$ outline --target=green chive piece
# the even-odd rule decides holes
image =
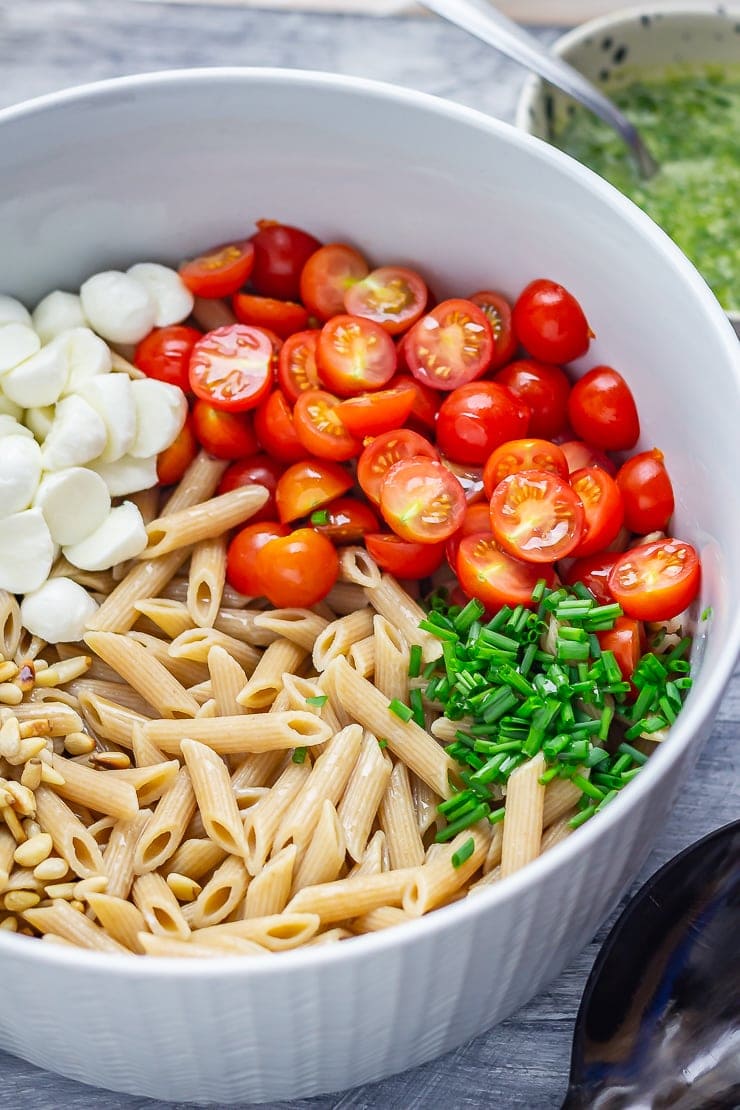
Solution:
[[[328,510],[324,509],[319,509],[310,514],[310,523],[314,525],[327,525],[330,521],[330,516]]]
[[[296,764],[303,764],[305,761],[307,753],[307,747],[299,747],[294,750],[292,757],[292,762]]]
[[[420,645],[416,644],[411,646],[409,656],[409,666],[408,671],[409,677],[417,677],[421,674],[422,662],[422,649]]]
[[[390,702],[388,708],[392,712],[404,722],[409,722],[413,716],[413,710],[408,706],[404,704],[398,699],[393,698]]]
[[[452,866],[457,869],[472,856],[475,848],[475,842],[471,836],[456,852],[452,854],[451,859]]]
[[[421,728],[425,728],[425,721],[423,699],[421,689],[411,689],[409,696],[410,706],[412,711],[412,715],[414,720]]]
[[[305,701],[307,705],[318,707],[325,705],[328,700],[328,695],[316,695],[305,698]]]
[[[388,740],[385,738],[378,738],[378,746],[382,751],[388,747]]]
[[[440,843],[444,843],[455,837],[458,833],[463,831],[489,815],[489,806],[485,803],[480,803],[476,808],[466,813],[457,820],[452,822],[438,832],[435,837],[435,842]]]

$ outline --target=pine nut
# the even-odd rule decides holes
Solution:
[[[17,843],[23,843],[27,838],[26,834],[14,810],[11,806],[5,806],[0,811],[0,816],[4,821]]]
[[[14,855],[14,861],[22,867],[34,868],[48,857],[52,850],[53,844],[51,836],[46,833],[38,833],[16,848]]]
[[[43,831],[40,824],[34,819],[30,818],[26,818],[23,822],[23,827],[27,837],[30,838],[37,835]]]
[[[24,766],[20,781],[23,786],[33,791],[37,789],[40,785],[42,780],[42,763],[37,759],[31,759]]]
[[[7,683],[0,683],[0,702],[6,705],[19,705],[23,699],[23,692],[17,684]]]
[[[20,723],[19,731],[21,739],[25,739],[35,736],[43,736],[48,737],[51,733],[51,722],[47,719],[38,719],[40,720],[25,721]]]
[[[13,808],[20,814],[25,817],[34,815],[36,811],[35,799],[32,791],[20,783],[8,780],[7,789],[14,798]]]
[[[75,882],[68,882],[66,883],[53,884],[45,887],[45,892],[46,896],[52,899],[63,899],[68,900],[73,898],[76,884]]]
[[[0,930],[12,932],[17,932],[18,928],[18,924],[17,919],[13,916],[6,916],[0,923]]]
[[[41,899],[37,892],[25,891],[13,891],[5,895],[3,901],[5,908],[11,912],[16,913],[21,913],[26,910],[37,906]]]
[[[131,762],[129,757],[126,753],[112,751],[110,752],[95,752],[90,758],[90,764],[98,769],[121,770],[127,769],[131,767]]]
[[[64,747],[67,753],[72,756],[78,756],[88,754],[95,750],[95,740],[90,736],[81,732],[74,732],[67,735],[64,740]]]
[[[33,873],[35,878],[42,883],[48,883],[63,879],[67,874],[69,869],[66,861],[58,857],[49,857],[38,864],[34,869]]]
[[[19,668],[13,661],[3,661],[0,665],[0,682],[9,682],[17,676]]]
[[[183,902],[191,902],[195,900],[202,891],[201,885],[191,878],[176,872],[171,872],[166,879],[167,884],[178,901]]]
[[[65,781],[62,775],[55,769],[44,761],[41,765],[41,780],[46,783],[59,786],[65,784]]]

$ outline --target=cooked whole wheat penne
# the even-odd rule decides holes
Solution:
[[[143,729],[140,724],[135,724],[132,729],[131,736],[131,749],[136,767],[140,769],[151,766],[156,766],[167,762],[166,756],[149,740],[144,735]]]
[[[208,652],[207,663],[218,716],[230,716],[241,715],[247,711],[236,698],[246,684],[247,676],[240,664],[221,645],[213,645]]]
[[[196,881],[200,880],[218,867],[226,859],[226,854],[222,848],[209,839],[189,839],[182,842],[176,852],[165,864],[162,869],[162,873],[166,875],[174,872],[185,876]]]
[[[131,785],[136,793],[140,807],[149,806],[158,800],[176,777],[179,770],[179,764],[177,760],[166,760],[159,763],[118,770],[111,770],[103,772],[106,776],[114,776],[116,782]],[[62,792],[60,787],[57,792]]]
[[[88,691],[81,691],[79,700],[80,707],[86,722],[95,735],[128,749],[132,748],[134,729],[144,725],[148,718],[133,710]],[[80,728],[67,730],[65,734],[74,731],[80,731],[82,724],[80,720]]]
[[[106,893],[109,896],[127,900],[135,877],[134,862],[136,850],[141,834],[152,814],[151,809],[141,810],[131,821],[120,821],[112,828],[103,856],[103,872],[108,878]]]
[[[363,586],[348,582],[338,581],[332,588],[325,599],[331,609],[338,615],[344,615],[368,606],[369,603]]]
[[[68,864],[71,870],[81,878],[104,874],[103,858],[97,844],[83,823],[57,794],[48,787],[42,786],[35,791],[35,799],[37,819],[42,828],[51,836],[56,851]]]
[[[160,874],[150,873],[138,876],[133,883],[132,892],[133,901],[142,914],[148,928],[152,933],[184,940],[189,938],[190,928],[172,892]]]
[[[504,818],[501,863],[501,877],[505,878],[539,855],[543,826],[545,787],[538,782],[545,769],[544,757],[541,752],[533,758],[513,771],[508,781],[506,800],[506,810]]]
[[[222,758],[207,746],[194,740],[184,739],[181,744],[181,750],[188,768],[198,807],[208,836],[228,853],[241,856],[246,855],[246,842],[241,818],[233,792],[229,772]]]
[[[64,900],[55,899],[50,906],[27,909],[23,914],[24,919],[38,931],[60,937],[78,947],[105,953],[130,955],[129,950],[88,919],[85,914],[75,909]]]
[[[244,830],[246,835],[248,852],[246,860],[249,873],[255,876],[263,865],[271,850],[276,832],[284,815],[288,811],[297,795],[310,775],[310,763],[307,757],[305,762],[298,764],[289,762],[269,793],[244,813]]]
[[[376,564],[364,547],[352,546],[345,546],[340,551],[340,578],[341,582],[349,583],[367,588],[374,588],[380,583],[380,573]]]
[[[327,626],[329,621],[308,609],[296,608],[281,608],[255,614],[254,621],[255,627],[270,632],[276,637],[283,637],[297,644],[308,652],[312,651],[317,637]]]
[[[310,712],[287,711],[263,715],[250,715],[186,721],[155,720],[144,724],[144,734],[166,753],[178,753],[183,737],[199,740],[221,754],[253,753],[321,744],[329,740],[331,734],[328,726]]]
[[[357,863],[362,859],[370,833],[391,776],[392,762],[380,748],[377,737],[373,733],[365,732],[362,739],[361,749],[351,773],[337,810],[348,853]]]
[[[462,888],[481,867],[488,851],[489,832],[479,824],[461,833],[449,844],[444,846],[444,850],[432,860],[415,869],[410,869],[412,877],[405,891],[402,904],[404,911],[413,916],[418,916],[442,904],[451,896]],[[459,850],[471,838],[475,847],[471,855],[457,868],[450,865],[450,856]]]
[[[272,857],[256,877],[252,879],[247,890],[243,915],[244,919],[278,914],[283,910],[289,899],[297,853],[296,845],[289,845]]]
[[[213,626],[221,604],[226,573],[226,534],[203,540],[195,546],[191,558],[187,602],[187,608],[195,624],[199,626]]]
[[[370,635],[352,645],[347,654],[347,659],[352,668],[366,678],[370,677],[374,672],[375,666],[375,635]]]
[[[184,631],[193,627],[195,623],[185,604],[165,598],[152,597],[136,602],[136,610],[150,620],[160,632],[173,639]]]
[[[320,917],[322,925],[357,917],[381,906],[392,905],[401,906],[407,891],[415,880],[418,869],[401,869],[374,875],[357,875],[333,882],[304,888],[297,892],[286,907],[286,913],[315,913]]]
[[[383,906],[358,917],[352,922],[352,931],[356,934],[374,932],[413,920],[412,916],[400,908],[392,906]]]
[[[263,610],[248,608],[240,609],[221,607],[214,622],[214,628],[228,636],[256,647],[264,647],[283,634],[274,632],[257,624],[257,618],[263,615]]]
[[[131,820],[139,810],[139,803],[136,791],[133,785],[116,777],[121,773],[114,771],[99,771],[92,768],[52,754],[52,765],[64,779],[63,783],[54,787],[55,792],[67,801],[84,805],[99,813],[104,813],[123,820]]]
[[[258,918],[253,918],[200,929],[194,935],[194,940],[198,943],[206,943],[224,936],[239,937],[257,944],[271,951],[279,951],[294,948],[304,944],[318,932],[320,921],[318,915],[308,912],[287,911],[281,914]]]
[[[424,848],[418,825],[407,768],[399,761],[393,766],[386,789],[379,805],[379,819],[380,825],[385,834],[391,867],[396,868],[420,866],[424,860]]]
[[[190,661],[207,665],[208,654],[211,648],[216,645],[223,647],[243,668],[250,675],[261,658],[261,653],[250,645],[229,637],[215,628],[193,628],[182,633],[169,645],[168,653],[174,661]]]
[[[196,544],[200,541],[221,535],[236,525],[244,523],[265,504],[268,498],[267,490],[263,486],[251,485],[241,487],[197,504],[175,511],[168,511],[147,526],[148,545],[140,558],[146,560],[160,557],[186,545]]]
[[[441,642],[429,633],[419,629],[419,623],[425,619],[426,613],[408,594],[393,576],[384,573],[380,577],[380,582],[372,588],[367,589],[366,594],[367,599],[376,611],[398,628],[408,642],[421,644],[424,660],[428,662],[439,657],[442,652]]]
[[[304,887],[330,882],[338,878],[345,862],[346,848],[343,830],[335,808],[331,801],[327,799],[322,804],[320,815],[311,839],[295,872],[292,887],[293,894]]]
[[[165,717],[193,717],[198,709],[198,703],[164,666],[151,656],[142,645],[130,637],[116,633],[95,631],[87,633],[85,642],[136,689],[146,701],[152,705]]]
[[[20,608],[16,599],[13,595],[4,590],[0,590],[0,654],[5,659],[13,659],[19,646],[23,626],[21,617]]]
[[[154,811],[141,832],[134,854],[134,869],[136,874],[143,874],[157,869],[173,855],[185,836],[185,832],[196,810],[196,801],[189,770],[182,766],[176,777],[160,799]]]
[[[102,927],[113,940],[136,954],[143,954],[144,950],[138,938],[138,934],[146,931],[147,926],[143,915],[136,905],[125,899],[100,893],[90,893],[86,899]]]
[[[389,701],[395,698],[407,704],[409,695],[409,647],[402,633],[380,614],[376,614],[373,619],[373,628],[375,640],[375,653],[374,684]]]
[[[229,855],[218,867],[194,902],[186,907],[185,913],[193,929],[200,929],[223,922],[239,905],[245,897],[249,883],[249,875],[245,868],[243,860]]]
[[[313,665],[318,672],[325,671],[331,661],[341,655],[345,657],[352,645],[373,633],[373,615],[371,609],[361,609],[337,619],[325,627],[316,638],[313,647]]]
[[[379,829],[371,838],[361,861],[354,866],[349,873],[349,877],[360,875],[368,875],[379,874],[390,869],[390,862],[385,833]]]
[[[260,709],[270,705],[283,687],[283,674],[292,673],[299,669],[307,654],[307,649],[290,640],[281,637],[268,646],[260,659],[246,685],[237,698],[239,704],[249,709]]]

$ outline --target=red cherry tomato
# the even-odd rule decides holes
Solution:
[[[388,470],[401,459],[422,456],[436,460],[440,459],[437,450],[422,436],[407,429],[385,433],[374,439],[363,451],[358,461],[357,478],[360,486],[367,497],[376,505],[380,504],[381,488]]]
[[[494,351],[494,341],[490,324],[484,312],[470,301],[455,299],[444,301],[418,321],[408,334],[403,345],[409,370],[421,383],[445,391],[450,391],[481,376],[490,366]]]
[[[483,471],[482,467],[454,462],[447,458],[441,456],[440,461],[454,475],[461,485],[468,505],[479,501],[484,497],[483,476]]]
[[[462,522],[457,532],[447,540],[445,551],[447,560],[451,568],[456,571],[457,559],[460,543],[468,535],[490,533],[490,512],[488,502],[478,502],[467,506]]]
[[[270,338],[263,330],[242,324],[236,324],[219,328],[204,335],[195,345],[191,356],[189,375],[191,388],[196,395],[214,406],[230,412],[241,412],[255,407],[271,387],[273,375],[273,347]]]
[[[231,460],[253,455],[258,449],[258,444],[250,414],[229,412],[216,408],[202,400],[197,400],[192,411],[193,429],[200,444],[212,455],[218,458]]]
[[[493,381],[480,381],[461,386],[450,393],[440,407],[436,428],[437,444],[442,453],[458,462],[482,465],[487,461],[492,451],[505,442],[525,435],[528,428],[530,410],[503,386]]]
[[[498,547],[492,535],[485,533],[465,536],[460,544],[457,560],[457,571],[460,584],[467,597],[477,597],[487,608],[498,610],[504,605],[533,607],[532,592],[540,579],[544,579],[548,587],[556,581],[552,567],[546,564],[525,563],[514,558]]]
[[[399,386],[393,389],[384,390],[347,399],[339,404],[337,412],[348,431],[356,437],[375,436],[401,427],[409,416],[416,398],[414,390],[409,387]]]
[[[570,423],[577,435],[589,443],[601,449],[618,451],[631,449],[637,442],[640,432],[639,420],[633,395],[623,377],[615,370],[607,366],[597,366],[587,373],[574,384],[568,400],[568,414]]]
[[[352,486],[352,478],[348,471],[335,462],[315,459],[306,459],[289,467],[279,478],[276,490],[276,498],[280,520],[286,523],[308,515],[347,492]]]
[[[277,507],[275,497],[276,486],[284,468],[268,455],[259,453],[243,459],[230,465],[222,477],[217,490],[217,494],[227,493],[246,485],[261,485],[268,491],[269,497],[265,505],[250,518],[251,523],[274,520],[277,516]]]
[[[607,604],[613,602],[614,598],[608,585],[608,577],[615,564],[620,557],[620,553],[603,551],[593,555],[574,560],[565,572],[560,573],[564,582],[570,585],[580,582],[592,593],[599,604]]]
[[[584,532],[578,544],[572,551],[573,557],[580,558],[600,552],[615,540],[623,524],[624,512],[622,496],[615,480],[604,470],[598,467],[588,467],[577,471],[570,476],[570,484],[582,503],[584,511]]]
[[[530,359],[523,359],[507,364],[497,374],[495,380],[506,387],[530,409],[529,433],[540,438],[553,439],[565,430],[567,419],[567,402],[570,389],[570,383],[564,371],[558,366]]]
[[[517,340],[512,327],[512,311],[509,302],[499,293],[493,291],[485,290],[472,295],[469,300],[482,309],[488,320],[492,330],[494,345],[494,351],[490,365],[490,369],[496,369],[503,366],[514,357],[517,347]]]
[[[333,243],[322,247],[311,256],[305,264],[300,277],[300,299],[310,312],[323,321],[344,312],[344,297],[349,288],[368,274],[369,270],[367,262],[359,252],[345,244]]]
[[[291,409],[281,390],[275,389],[263,399],[255,411],[254,426],[259,442],[266,451],[276,459],[285,463],[292,463],[305,458],[306,451],[298,438]]]
[[[552,472],[541,470],[529,470],[512,474],[502,480],[494,489],[491,500],[491,526],[494,537],[501,548],[514,557],[538,564],[555,561],[568,555],[578,544],[584,531],[584,510],[578,496],[564,480]]]
[[[395,374],[397,357],[395,346],[389,335],[381,326],[363,318],[339,314],[324,325],[319,338],[316,355],[319,377],[326,386],[342,397],[349,397],[361,392],[382,389]]]
[[[608,578],[609,588],[626,615],[638,620],[653,621],[668,620],[682,612],[697,597],[701,575],[699,556],[691,544],[668,538],[631,548],[619,556]]]
[[[259,230],[252,237],[254,252],[254,266],[251,276],[252,284],[259,295],[295,302],[300,296],[300,275],[308,259],[321,247],[321,243],[311,235],[301,229],[270,220],[260,220],[257,225]]]
[[[181,325],[175,325],[155,329],[138,344],[134,356],[134,364],[149,377],[180,387],[183,391],[188,392],[190,388],[189,377],[189,364],[192,351],[195,345],[202,338],[202,333],[197,329]]]
[[[226,578],[229,584],[240,593],[250,597],[264,596],[264,585],[257,571],[256,558],[259,549],[275,538],[289,536],[290,530],[286,525],[273,521],[249,524],[234,535],[227,550]]]
[[[440,404],[440,397],[437,390],[422,384],[409,374],[402,372],[395,375],[389,383],[389,388],[410,387],[414,389],[414,401],[411,409],[410,418],[425,428],[434,429],[437,415]],[[403,345],[396,348],[399,352]]]
[[[174,484],[180,481],[190,464],[196,457],[199,446],[193,429],[192,418],[189,414],[187,419],[180,433],[171,445],[159,454],[157,461],[157,474],[159,483],[164,486]]]
[[[300,395],[294,407],[293,415],[296,433],[306,452],[320,458],[344,461],[354,457],[360,453],[361,445],[349,432],[338,414],[339,400],[331,394],[320,390],[307,390]]]
[[[445,543],[423,544],[406,541],[393,534],[369,534],[365,535],[365,544],[369,553],[380,568],[397,577],[404,579],[420,579],[428,577],[436,571],[444,559]]]
[[[438,462],[424,457],[415,457],[401,460],[388,470],[381,487],[380,502],[381,513],[394,532],[402,538],[412,542],[427,543],[439,543],[449,538],[461,526],[467,504],[461,485],[448,469]]]
[[[361,543],[367,533],[376,533],[380,525],[376,515],[369,505],[352,497],[340,497],[314,513],[310,519],[312,526],[336,545],[353,544]],[[320,522],[312,518],[321,516]]]
[[[560,448],[567,461],[569,473],[571,473],[589,466],[598,466],[614,477],[617,471],[614,464],[604,452],[594,448],[588,444],[578,440],[570,440],[560,444]]]
[[[664,464],[664,456],[659,450],[653,449],[634,456],[626,461],[618,471],[616,481],[623,497],[625,525],[630,531],[644,535],[653,531],[665,531],[674,509],[674,497],[672,484]]]
[[[303,390],[321,388],[316,361],[316,354],[320,329],[310,329],[297,332],[286,339],[279,353],[278,370],[278,383],[290,402],[294,404]]]
[[[268,329],[276,334],[279,338],[284,339],[307,328],[308,324],[308,312],[303,306],[295,302],[279,300],[240,292],[235,294],[232,299],[232,305],[235,314],[240,323]]]
[[[549,471],[565,479],[568,479],[568,468],[566,459],[561,449],[556,445],[544,439],[513,439],[496,448],[487,460],[483,473],[483,479],[486,496],[490,497],[500,481],[512,474],[527,470]]]
[[[581,357],[589,348],[591,333],[583,310],[575,297],[562,286],[548,279],[537,279],[529,284],[522,292],[514,305],[513,314],[513,328],[518,339],[532,357],[541,361],[560,365]]]
[[[180,276],[187,288],[195,295],[208,298],[222,298],[234,293],[248,280],[254,265],[255,252],[253,244],[247,240],[220,245],[205,254],[182,264],[179,269]]]
[[[602,651],[611,651],[614,655],[624,680],[630,680],[643,652],[644,633],[641,623],[631,618],[622,616],[617,618],[612,629],[598,632],[596,634]]]
[[[339,562],[335,547],[328,539],[310,528],[299,528],[287,536],[273,539],[258,550],[256,556],[256,572],[263,585],[265,595],[274,606],[306,608],[316,604],[326,596],[337,580],[339,569]]]
[[[367,318],[384,327],[392,336],[406,330],[420,318],[427,304],[427,288],[419,273],[403,267],[384,267],[373,271],[346,291],[344,298],[345,311],[350,314]]]

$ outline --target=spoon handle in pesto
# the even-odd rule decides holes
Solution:
[[[573,67],[547,50],[532,36],[486,1],[484,7],[475,0],[420,0],[423,6],[497,49],[515,61],[525,66],[587,107],[617,132],[631,150],[640,176],[646,179],[654,175],[658,167],[637,130],[609,98]]]

